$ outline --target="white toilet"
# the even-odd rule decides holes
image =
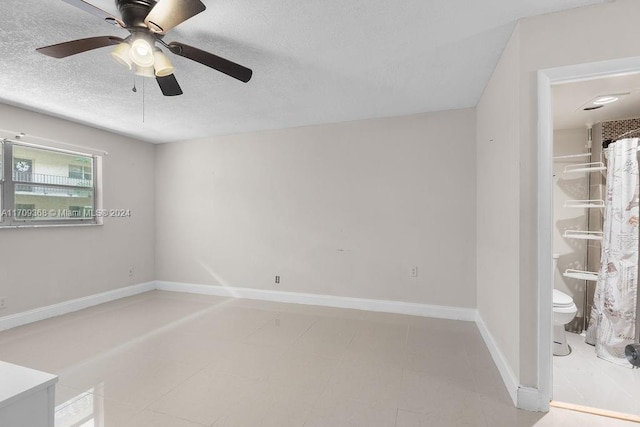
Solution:
[[[553,289],[553,354],[556,356],[566,356],[571,352],[566,339],[565,325],[570,322],[575,318],[577,312],[577,308],[572,298],[568,295],[556,289]],[[553,255],[554,276],[557,268],[557,264],[559,256],[557,253]]]

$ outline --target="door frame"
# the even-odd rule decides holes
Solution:
[[[548,411],[553,394],[552,311],[553,270],[552,266],[553,240],[553,111],[552,85],[608,77],[640,73],[640,56],[619,59],[539,70],[537,74],[537,86],[538,114],[537,133],[538,157],[537,179],[538,197],[537,203],[538,235],[537,239],[538,317],[537,321],[538,337],[538,409]]]

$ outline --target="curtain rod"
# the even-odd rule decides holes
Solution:
[[[624,133],[615,138],[617,139],[621,139],[621,138],[626,136],[640,131],[640,128],[638,128]]]
[[[0,133],[7,134],[4,138],[14,140],[17,142],[29,142],[29,139],[46,143],[53,144],[54,146],[49,148],[57,148],[66,149],[70,151],[74,148],[82,151],[86,154],[92,154],[105,156],[109,153],[104,150],[77,145],[46,138],[40,137],[22,132],[17,132],[10,130],[0,129]],[[67,147],[73,147],[71,148],[65,148]],[[34,143],[33,145],[38,145]]]

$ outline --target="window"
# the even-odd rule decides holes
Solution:
[[[17,218],[32,218],[35,210],[35,204],[16,204],[15,211],[16,209],[15,216]]]
[[[71,206],[69,207],[70,215],[74,218],[88,218],[92,216],[93,208],[92,206]]]
[[[68,175],[70,179],[71,178],[81,180],[92,180],[92,166],[81,165],[77,165],[69,164],[69,171]]]
[[[14,176],[18,179],[22,181],[31,181],[31,175],[33,168],[33,159],[14,158]]]
[[[8,140],[3,140],[0,161],[1,177],[0,188],[2,215],[0,219],[0,226],[11,226],[49,224],[89,224],[98,222],[93,214],[96,210],[96,158],[90,155],[80,154]],[[2,169],[2,165],[8,163],[9,167]]]
[[[3,202],[4,192],[1,190],[5,187],[4,182],[4,148],[2,143],[0,143],[0,210],[4,210],[4,200]],[[3,217],[4,216],[0,215],[0,224],[3,220]]]

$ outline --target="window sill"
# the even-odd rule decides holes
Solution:
[[[35,228],[53,228],[66,227],[90,227],[103,226],[103,223],[93,223],[81,224],[77,223],[71,224],[65,224],[58,223],[54,224],[35,224],[13,225],[0,225],[0,230],[5,229],[12,229]]]

